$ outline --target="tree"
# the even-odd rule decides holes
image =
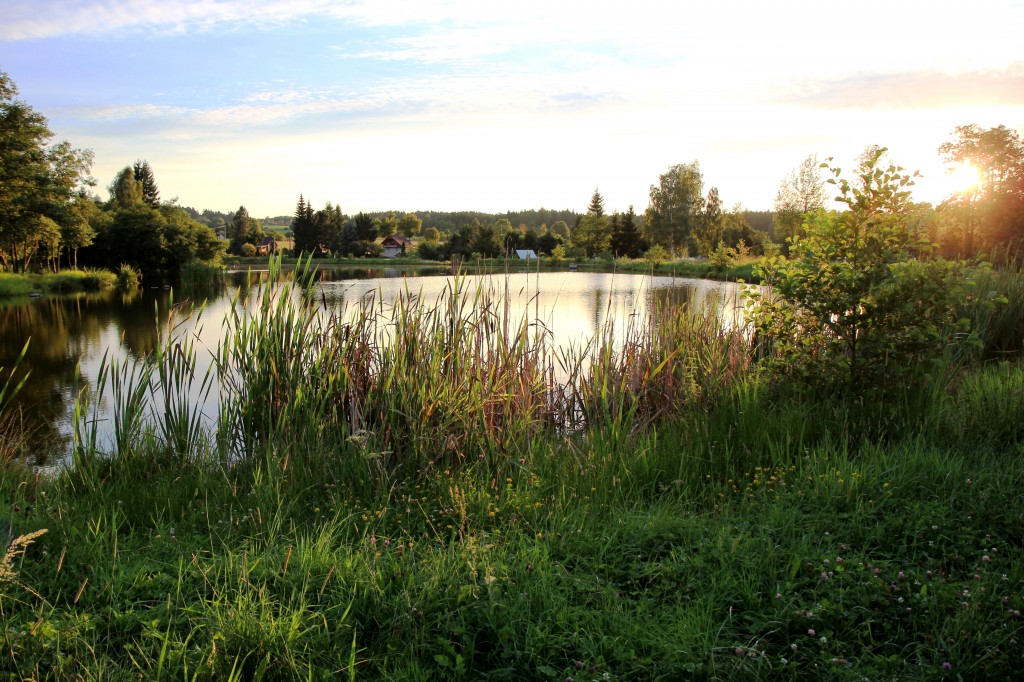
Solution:
[[[570,231],[567,223],[563,220],[558,220],[552,224],[549,230],[550,233],[565,240],[567,240],[570,236]]]
[[[680,164],[672,167],[660,177],[658,185],[652,185],[650,189],[650,203],[646,213],[648,237],[652,243],[664,246],[669,250],[671,256],[675,257],[677,249],[681,250],[688,249],[703,208],[703,179],[698,162],[694,161],[689,164]]]
[[[314,212],[311,204],[305,201],[304,197],[301,193],[290,227],[292,231],[294,243],[294,249],[297,254],[305,253],[310,254],[316,252],[319,246],[313,223]]]
[[[1024,245],[1024,145],[1016,131],[1011,130],[1002,125],[985,130],[974,124],[956,127],[957,140],[940,145],[939,152],[948,164],[969,164],[977,171],[979,181],[975,186],[965,189],[943,202],[940,208],[946,219],[955,225],[949,249],[971,257],[980,251],[995,250],[999,247],[1008,247],[1009,253],[1019,252]]]
[[[108,189],[111,195],[111,207],[116,208],[131,208],[143,203],[143,197],[142,186],[136,178],[132,167],[126,166],[117,174]]]
[[[235,213],[227,229],[227,234],[230,244],[229,248],[232,253],[241,254],[243,245],[248,243],[255,247],[261,244],[265,236],[261,224],[250,216],[243,204]]]
[[[79,249],[91,245],[96,235],[96,231],[92,224],[90,218],[100,211],[96,203],[84,192],[79,192],[69,206],[69,215],[67,219],[61,226],[61,243],[68,253],[68,262],[73,268],[77,268],[77,255]]]
[[[426,242],[431,243],[435,243],[440,242],[441,235],[437,228],[432,227],[428,228],[424,231],[424,238]]]
[[[590,213],[586,213],[580,220],[573,234],[572,243],[585,251],[587,257],[593,257],[610,250],[612,232],[609,220],[606,216]]]
[[[787,253],[788,245],[787,240],[798,236],[806,214],[824,207],[827,197],[824,180],[821,175],[821,166],[816,155],[808,155],[796,170],[790,173],[781,183],[775,200],[773,220],[775,231],[775,240],[783,245],[783,250]]]
[[[160,202],[159,193],[156,183],[154,174],[148,162],[144,160],[137,160],[133,167],[133,174],[135,179],[139,184],[142,194],[142,200],[153,206],[159,206]]]
[[[638,220],[632,205],[631,204],[625,214],[613,214],[612,221],[611,249],[618,257],[637,258],[647,249],[648,245],[642,236],[637,224]]]
[[[598,189],[595,188],[588,208],[587,213],[600,217],[605,215],[604,208],[604,200]]]
[[[395,211],[389,211],[385,214],[377,219],[377,233],[382,237],[386,237],[398,232],[398,220]]]
[[[699,233],[696,239],[702,255],[710,257],[713,252],[722,240],[724,227],[724,219],[720,197],[717,187],[713,187],[709,190],[699,222]]]
[[[397,227],[399,233],[407,237],[416,236],[420,234],[422,227],[422,220],[414,213],[406,213],[399,219]]]
[[[762,270],[771,292],[756,297],[752,318],[759,341],[770,344],[767,365],[779,378],[823,391],[823,395],[860,396],[910,384],[918,368],[940,355],[965,329],[956,312],[963,295],[963,264],[928,258],[929,242],[910,217],[912,177],[896,166],[878,164],[885,149],[877,149],[863,161],[854,182],[843,178],[839,169],[828,166],[845,212],[814,212],[806,224],[806,234],[792,239],[790,259],[769,258]]]
[[[354,221],[357,239],[360,241],[373,241],[377,236],[377,229],[372,217],[366,213],[360,212],[355,216]]]
[[[60,226],[71,216],[67,206],[76,191],[91,182],[88,173],[92,160],[92,152],[73,148],[65,141],[50,145],[52,135],[45,117],[17,98],[17,87],[5,72],[0,71],[0,262],[11,262],[27,269],[41,244],[49,242],[49,236],[33,234],[39,229],[49,235],[52,225]]]

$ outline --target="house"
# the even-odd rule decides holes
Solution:
[[[257,247],[257,254],[263,255],[268,254],[277,253],[279,248],[276,240],[271,236],[267,236]]]
[[[407,249],[413,245],[411,241],[402,235],[396,233],[384,238],[381,244],[383,251],[383,256],[387,258],[393,258],[405,254]]]
[[[534,250],[528,249],[524,250],[516,250],[516,254],[519,259],[524,260],[538,259],[538,257]]]

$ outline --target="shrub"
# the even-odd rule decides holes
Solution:
[[[737,255],[736,250],[730,247],[725,246],[724,242],[720,241],[717,246],[709,255],[709,263],[717,270],[725,270],[735,264]]]
[[[791,239],[790,258],[767,258],[761,268],[770,292],[756,296],[752,319],[760,341],[771,345],[767,361],[772,372],[808,385],[857,396],[874,389],[883,391],[906,383],[922,365],[941,356],[946,345],[965,336],[966,320],[957,319],[956,307],[963,296],[966,282],[963,263],[926,258],[933,247],[909,219],[911,178],[896,166],[879,167],[880,149],[863,161],[855,184],[840,177],[840,169],[828,167],[840,192],[836,200],[846,205],[849,211],[808,214],[804,236]]]
[[[648,250],[644,255],[644,257],[651,266],[653,267],[669,259],[669,253],[665,248],[659,245],[655,245]]]

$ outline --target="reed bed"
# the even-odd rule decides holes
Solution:
[[[353,316],[316,307],[315,278],[306,267],[298,267],[295,275],[296,289],[263,286],[248,305],[239,300],[233,307],[218,364],[225,399],[220,429],[234,456],[243,456],[269,442],[305,450],[355,443],[364,451],[374,453],[382,469],[427,473],[484,461],[493,471],[501,462],[516,461],[540,433],[579,434],[600,423],[611,428],[620,440],[660,419],[692,409],[703,410],[748,367],[747,340],[739,330],[727,329],[712,315],[691,314],[686,306],[657,307],[647,319],[631,318],[621,338],[616,338],[612,324],[596,339],[580,347],[556,350],[550,333],[538,319],[512,314],[508,291],[467,287],[466,280],[456,278],[436,301],[423,301],[409,290],[387,306],[371,295],[358,303]]]

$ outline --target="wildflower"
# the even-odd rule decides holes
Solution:
[[[809,637],[813,637],[816,635],[816,631],[813,629],[808,629],[807,634]]]
[[[906,579],[906,575],[904,571],[900,571],[898,574],[898,578],[901,580],[905,580]]]
[[[584,662],[580,660],[575,661],[575,666],[577,670],[582,670],[584,667]]]
[[[989,555],[983,555],[982,558],[982,562],[988,563],[987,562],[991,561]]]
[[[825,636],[821,636],[819,639],[820,643],[822,644],[826,644],[827,642],[827,637]]]
[[[734,649],[734,653],[739,656],[739,655],[743,655],[744,651],[742,647],[737,647]]]
[[[798,645],[796,643],[792,643],[790,646],[790,648],[792,651],[796,651],[798,649]]]
[[[942,667],[943,670],[952,670],[952,665],[948,662],[943,662]]]

